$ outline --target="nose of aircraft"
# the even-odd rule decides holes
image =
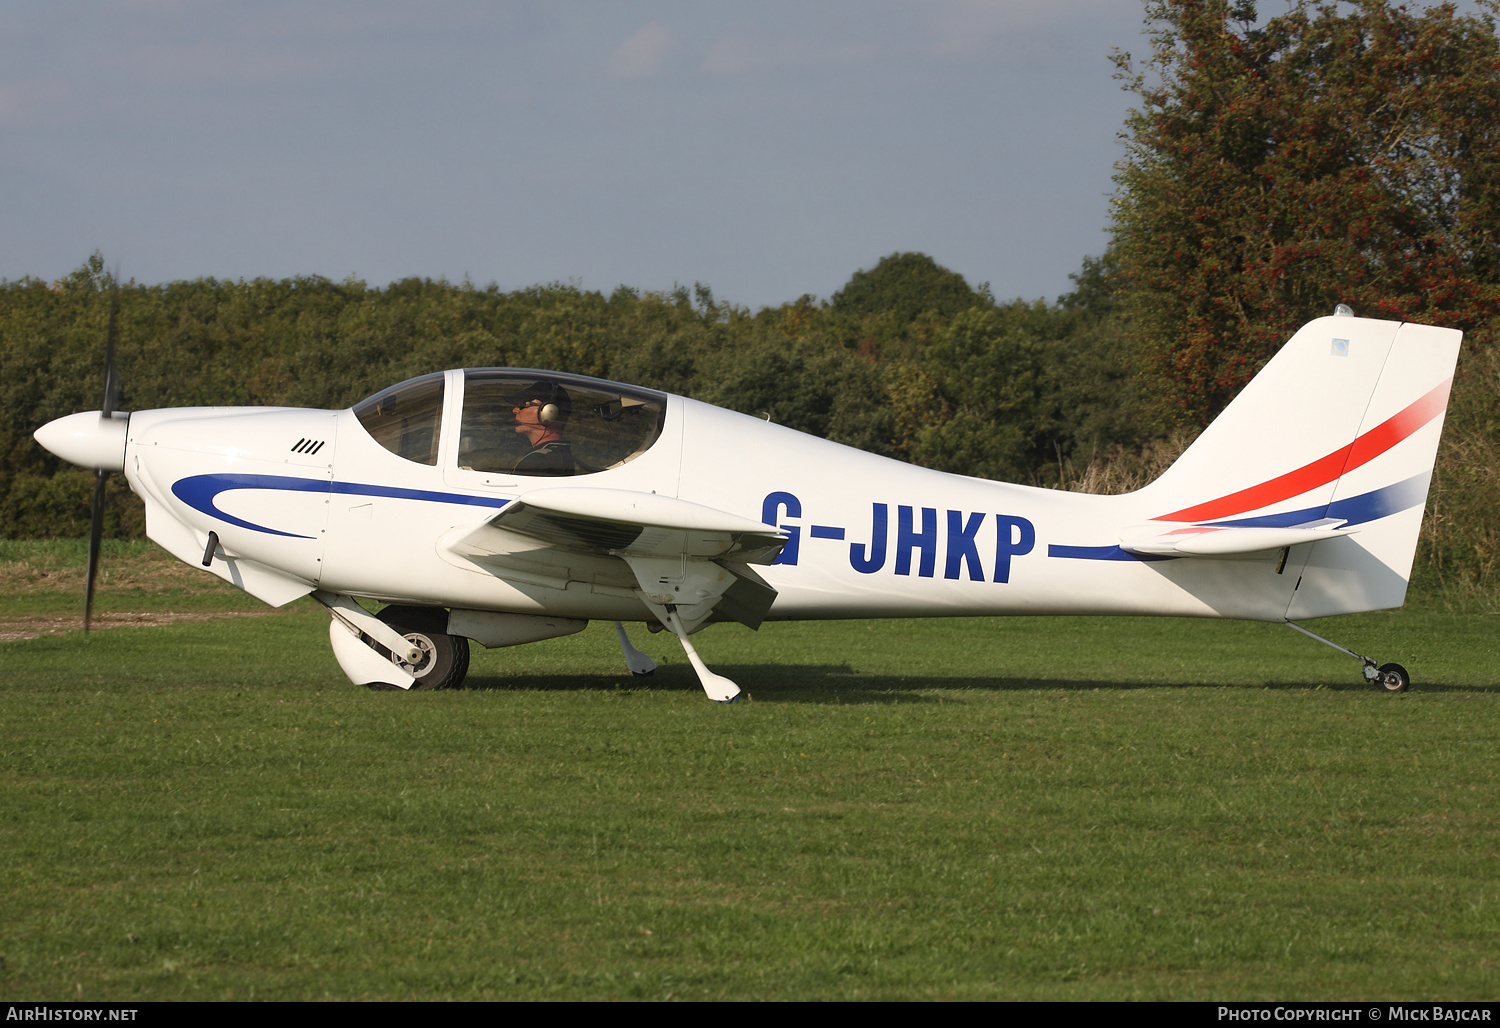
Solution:
[[[128,413],[116,412],[107,418],[97,411],[86,411],[55,419],[34,431],[36,441],[55,455],[79,466],[108,471],[122,471],[124,466],[128,419]]]

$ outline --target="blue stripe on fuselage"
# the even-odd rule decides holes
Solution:
[[[461,494],[288,476],[240,474],[207,474],[184,478],[173,484],[172,491],[175,496],[194,509],[232,525],[276,536],[307,539],[314,537],[261,526],[230,515],[217,507],[215,501],[220,493],[242,489],[306,492],[322,492],[501,508],[511,503],[509,499],[473,496]]]

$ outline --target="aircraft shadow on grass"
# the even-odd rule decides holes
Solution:
[[[1042,679],[1022,677],[862,675],[845,664],[748,664],[729,667],[731,673],[756,683],[749,698],[781,704],[857,705],[962,703],[962,692],[1057,692],[1130,691],[1150,689],[1231,689],[1242,690],[1367,692],[1368,685],[1342,681],[1323,681],[1210,683],[1187,681],[1132,682],[1105,680]],[[647,680],[616,674],[470,675],[463,689],[484,691],[629,692],[639,691],[696,693],[700,688],[690,666],[664,666]],[[1455,685],[1424,682],[1424,691],[1443,693],[1500,693],[1500,685]]]

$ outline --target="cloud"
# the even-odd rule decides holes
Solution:
[[[663,72],[667,59],[678,49],[678,40],[671,28],[658,22],[652,22],[639,29],[621,44],[610,57],[607,67],[610,76],[621,79],[643,79],[656,77]]]

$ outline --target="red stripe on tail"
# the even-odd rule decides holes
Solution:
[[[1379,456],[1420,429],[1445,411],[1452,382],[1451,377],[1404,409],[1344,447],[1293,471],[1254,486],[1187,508],[1153,518],[1165,521],[1200,521],[1213,520],[1269,506],[1323,485]]]

